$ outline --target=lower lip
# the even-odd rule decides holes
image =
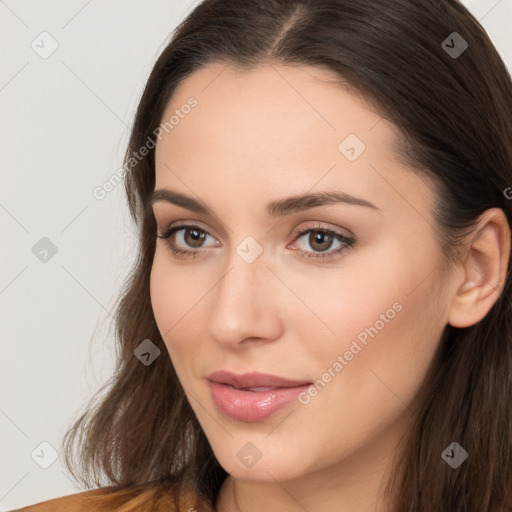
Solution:
[[[234,389],[228,385],[210,381],[210,387],[213,400],[221,411],[227,416],[239,421],[252,422],[262,420],[270,416],[283,408],[298,398],[299,394],[307,390],[312,384],[293,387],[284,387],[266,391],[255,391]]]

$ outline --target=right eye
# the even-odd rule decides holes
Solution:
[[[162,233],[158,235],[158,238],[166,239],[171,251],[175,256],[184,257],[192,256],[194,257],[201,251],[197,249],[204,247],[203,244],[209,237],[215,240],[208,232],[196,225],[179,225],[177,226],[171,226]],[[215,241],[214,246],[220,245],[218,241]],[[186,248],[197,248],[194,251]]]

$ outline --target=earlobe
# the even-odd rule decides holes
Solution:
[[[460,263],[463,267],[463,277],[452,300],[448,318],[448,323],[454,327],[468,327],[477,323],[485,317],[499,297],[503,289],[506,277],[511,245],[510,238],[510,228],[503,210],[496,207],[488,210],[481,215],[474,232],[469,235],[469,245],[466,258]]]

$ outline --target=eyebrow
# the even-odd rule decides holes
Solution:
[[[378,207],[372,203],[364,199],[356,197],[340,191],[327,191],[316,193],[293,196],[268,203],[266,207],[266,212],[268,216],[275,217],[281,217],[296,212],[311,209],[316,207],[341,203],[366,207],[381,211]],[[162,188],[154,191],[150,199],[148,207],[152,207],[157,202],[167,202],[206,216],[215,217],[211,209],[203,202],[194,198],[168,189]]]

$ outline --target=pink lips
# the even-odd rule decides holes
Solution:
[[[290,403],[297,399],[298,395],[310,386],[311,382],[292,380],[273,375],[254,372],[238,375],[223,370],[214,372],[207,377],[210,381],[211,395],[218,408],[227,416],[239,421],[251,422],[265,419]]]

